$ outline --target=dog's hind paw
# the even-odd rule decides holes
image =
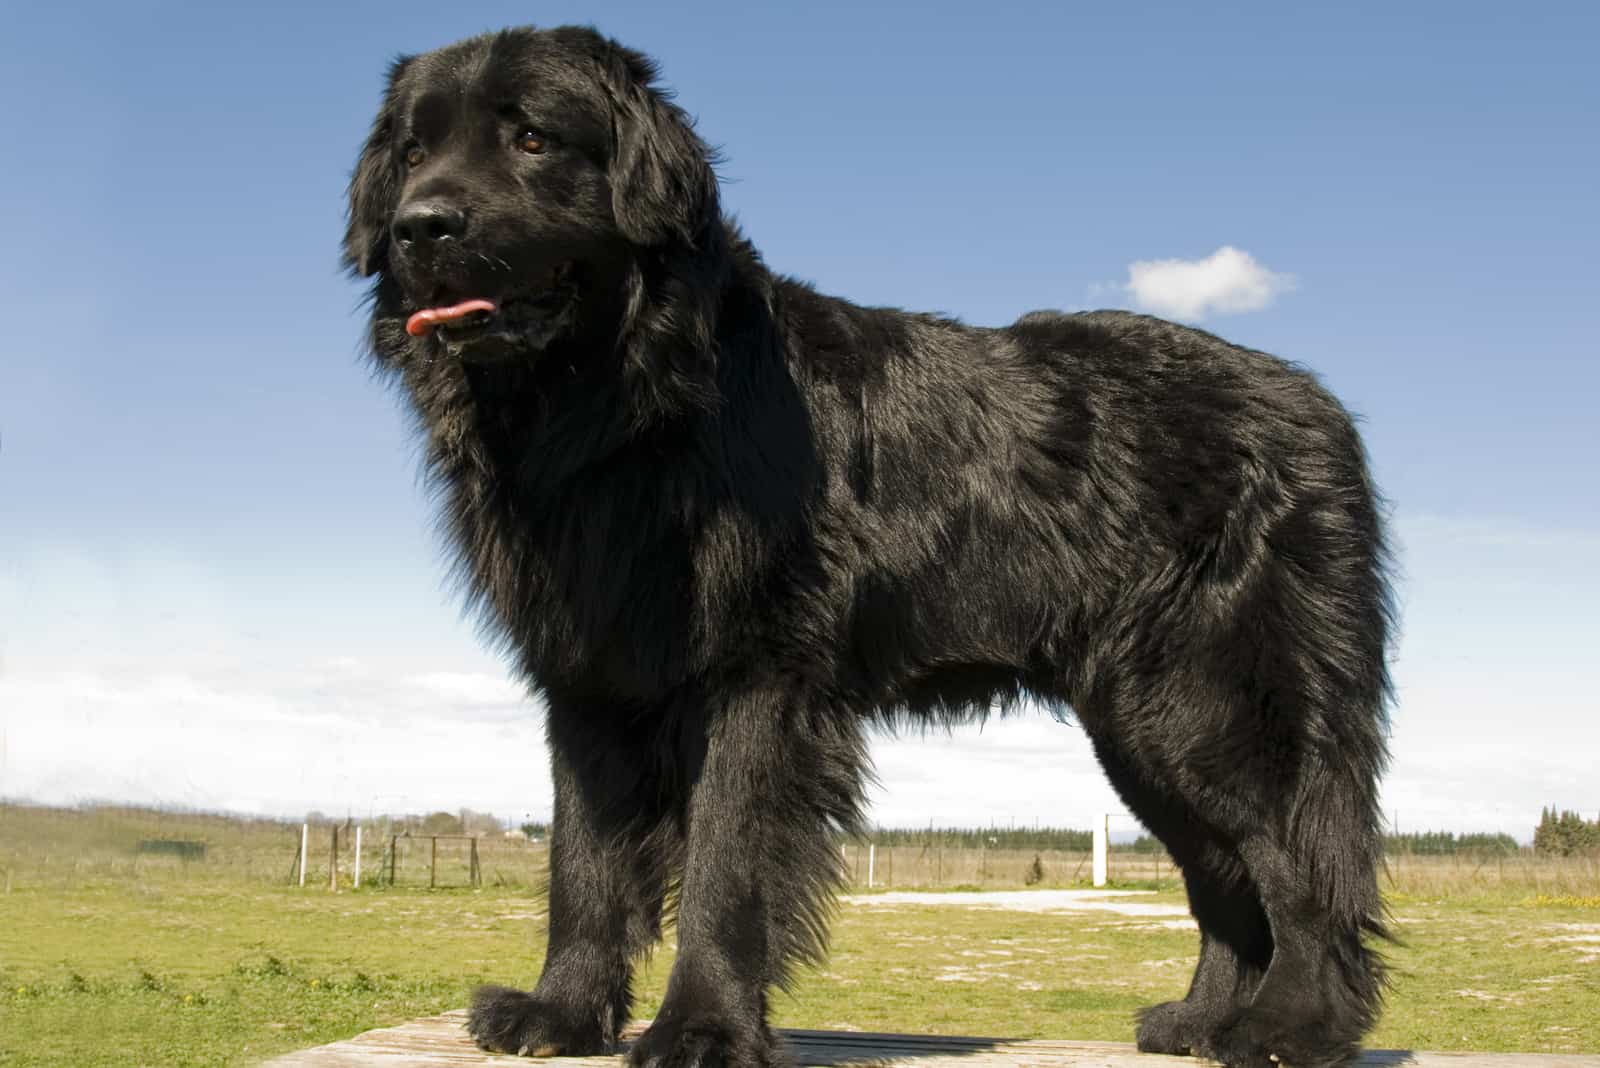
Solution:
[[[1334,1037],[1320,1021],[1296,1020],[1282,1014],[1253,1007],[1235,1012],[1215,1028],[1194,1052],[1213,1058],[1229,1068],[1340,1068],[1351,1063],[1359,1054],[1359,1043]]]
[[[764,1027],[748,1032],[710,1020],[700,1019],[677,1024],[657,1021],[636,1040],[628,1052],[626,1062],[629,1068],[792,1068],[793,1062],[776,1042],[770,1031]]]
[[[1202,1044],[1209,1025],[1190,1002],[1180,1000],[1162,1003],[1143,1009],[1139,1014],[1136,1036],[1137,1048],[1142,1052],[1175,1055],[1192,1055]]]

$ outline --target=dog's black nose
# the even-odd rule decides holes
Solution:
[[[395,241],[404,248],[424,249],[440,241],[460,239],[466,232],[466,214],[461,208],[440,200],[420,200],[405,204],[398,211],[391,225],[391,233]]]

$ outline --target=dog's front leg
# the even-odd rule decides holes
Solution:
[[[604,1052],[615,1042],[631,1008],[633,963],[658,940],[668,870],[679,861],[682,840],[660,787],[654,740],[627,726],[631,720],[612,709],[550,701],[548,721],[554,785],[554,817],[550,850],[549,937],[544,968],[533,992],[490,986],[477,991],[467,1028],[483,1048],[529,1056],[586,1055]]]
[[[630,1062],[640,1068],[753,1067],[785,1062],[766,1021],[768,987],[786,982],[795,964],[817,960],[823,951],[827,919],[843,873],[836,835],[858,824],[867,759],[857,711],[809,695],[801,684],[785,682],[711,697],[700,720],[686,725],[686,747],[698,767],[689,797],[687,850],[678,914],[679,952],[656,1021],[631,1049]]]

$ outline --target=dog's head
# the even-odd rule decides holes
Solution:
[[[651,61],[585,28],[543,30],[517,29],[475,37],[430,53],[398,60],[391,69],[386,96],[350,181],[344,261],[359,276],[380,275],[378,314],[403,318],[413,346],[437,346],[462,359],[501,359],[535,354],[566,334],[595,328],[581,320],[627,303],[626,288],[643,258],[674,255],[712,240],[721,218],[711,156],[684,114],[654,87]]]

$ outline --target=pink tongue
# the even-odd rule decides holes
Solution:
[[[492,314],[498,309],[493,302],[482,299],[473,299],[445,307],[425,309],[415,313],[407,320],[406,330],[409,335],[419,337],[426,335],[433,327],[441,323],[456,321],[476,312],[482,311]]]

